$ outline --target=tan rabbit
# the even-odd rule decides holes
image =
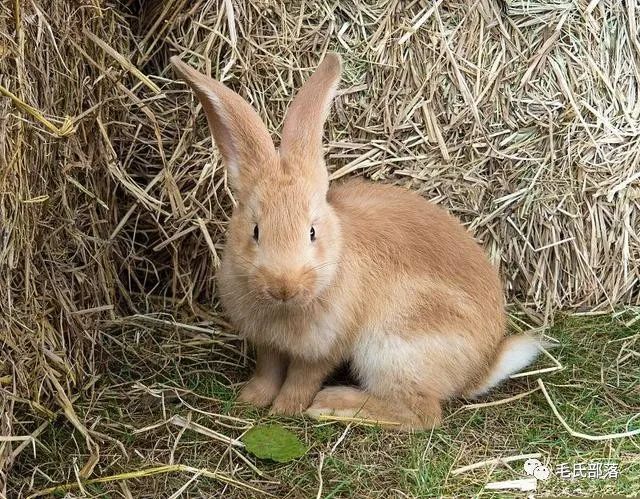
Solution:
[[[471,397],[482,393],[530,363],[538,353],[538,340],[524,335],[506,338],[503,293],[498,275],[479,246],[456,219],[418,195],[402,188],[354,180],[330,187],[322,150],[323,127],[341,74],[341,59],[330,52],[293,100],[284,123],[280,148],[276,150],[266,126],[246,101],[220,83],[200,73],[174,57],[171,62],[200,99],[238,201],[228,228],[227,244],[218,278],[223,306],[242,336],[256,346],[257,358],[255,374],[241,392],[238,400],[258,406],[271,406],[272,413],[291,414],[306,410],[312,416],[327,414],[370,419],[384,425],[407,430],[433,427],[441,421],[441,401],[457,396]],[[361,387],[321,387],[327,376],[343,361],[348,361]]]

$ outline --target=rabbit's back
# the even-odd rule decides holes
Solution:
[[[355,258],[364,259],[367,265],[390,275],[416,277],[425,275],[434,280],[442,281],[448,286],[459,289],[469,295],[481,298],[480,302],[502,309],[503,303],[502,290],[497,270],[492,266],[483,250],[458,220],[439,207],[413,192],[399,187],[354,180],[330,188],[329,201],[341,219],[345,248]]]

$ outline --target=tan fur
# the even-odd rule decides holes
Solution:
[[[270,406],[277,396],[285,380],[287,367],[287,361],[286,357],[276,350],[264,346],[257,348],[256,357],[256,364],[255,375],[245,386],[238,400],[259,407],[263,407]]]
[[[240,201],[230,223],[222,266],[218,275],[221,301],[231,320],[243,336],[256,346],[258,352],[256,374],[241,392],[239,400],[261,406],[272,405],[272,412],[290,414],[309,408],[309,414],[334,413],[396,423],[401,430],[436,426],[441,418],[440,402],[479,387],[490,371],[504,334],[503,295],[498,275],[479,246],[456,219],[410,190],[353,180],[330,188],[321,152],[322,127],[340,76],[340,57],[330,53],[295,98],[286,117],[280,153],[266,140],[269,134],[246,103],[240,105],[237,95],[179,62],[172,60],[203,102],[215,140],[227,163],[238,169],[233,182]],[[334,387],[319,391],[324,380],[338,364],[348,360],[362,388]],[[256,223],[260,231],[257,243],[252,237]],[[310,227],[315,227],[316,241],[310,241]]]
[[[354,387],[337,387],[328,387],[320,391],[314,400],[313,406],[306,412],[310,415],[316,417],[327,415],[353,419],[361,419],[370,420],[386,428],[401,430],[412,430],[416,428],[430,428],[441,424],[442,412],[439,400],[426,395],[422,396],[414,396],[404,393],[397,397],[381,398]]]

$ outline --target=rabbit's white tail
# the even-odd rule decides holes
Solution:
[[[504,338],[501,343],[499,352],[490,371],[481,384],[468,393],[469,398],[474,398],[484,394],[492,388],[496,386],[513,374],[521,370],[533,362],[539,353],[541,344],[540,340],[532,336],[523,334]]]

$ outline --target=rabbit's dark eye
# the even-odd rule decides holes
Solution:
[[[253,239],[257,242],[259,238],[259,230],[258,225],[256,225],[254,226],[253,235]]]
[[[310,237],[311,241],[315,241],[316,237],[315,227],[314,229],[313,225],[310,230]]]

